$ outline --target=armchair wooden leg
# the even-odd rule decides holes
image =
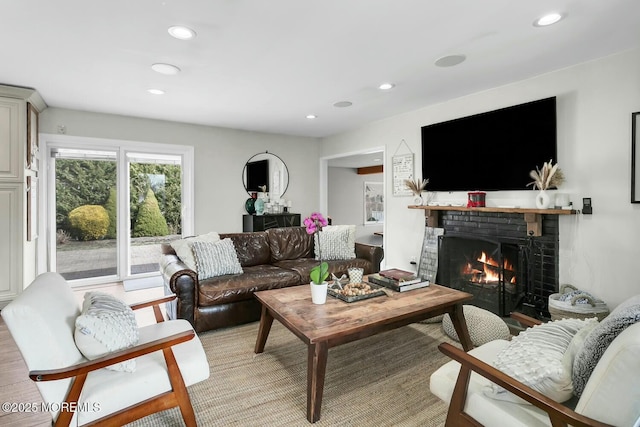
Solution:
[[[184,421],[187,427],[196,427],[197,425],[194,411],[183,379],[174,355],[170,347],[162,350],[163,351],[168,370],[170,380]]]
[[[470,426],[483,427],[478,422],[464,413],[467,391],[471,373],[471,370],[462,364],[454,389],[451,399],[446,421],[445,426],[448,427]]]
[[[69,426],[73,417],[74,412],[69,409],[77,406],[78,401],[88,374],[82,374],[76,376],[70,389],[70,390],[65,399],[66,407],[60,411],[55,423],[55,427],[62,426]]]

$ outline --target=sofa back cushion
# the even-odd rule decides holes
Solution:
[[[247,233],[236,233],[220,234],[220,239],[229,238],[232,240],[241,266],[245,267],[271,263],[271,254],[267,232],[249,232]]]
[[[314,246],[313,235],[307,234],[305,227],[285,227],[283,228],[273,228],[266,231],[268,237],[272,260],[274,262],[304,258],[313,258],[313,248]]]

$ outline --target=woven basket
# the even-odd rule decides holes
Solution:
[[[579,293],[579,290],[571,285],[564,285],[560,293],[556,293],[549,296],[549,301],[548,308],[552,320],[557,320],[565,318],[572,318],[583,319],[597,317],[599,322],[609,314],[609,310],[606,304],[601,300],[594,298],[590,295],[585,293]],[[572,291],[578,291],[570,300],[563,301],[559,300],[562,295]],[[576,303],[581,299],[586,299],[589,303]]]

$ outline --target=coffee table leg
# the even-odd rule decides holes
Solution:
[[[466,322],[463,311],[463,307],[462,304],[455,305],[450,313],[451,320],[457,334],[464,350],[467,351],[471,350],[474,347],[471,341]]]
[[[314,423],[320,419],[321,407],[328,354],[328,346],[326,342],[320,342],[313,344],[309,344],[308,349],[307,393],[307,418],[309,422]]]
[[[255,346],[254,353],[263,353],[266,342],[268,336],[273,322],[273,317],[266,308],[264,305],[262,308],[262,312],[260,321],[258,334]]]

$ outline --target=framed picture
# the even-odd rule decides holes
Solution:
[[[640,144],[640,112],[632,113],[632,137],[631,168],[631,203],[640,203],[640,147],[637,146]]]
[[[38,130],[38,113],[31,103],[27,103],[27,139],[26,162],[26,168],[32,170],[38,171],[38,153],[39,149]]]
[[[411,196],[413,194],[405,184],[404,181],[408,179],[414,179],[414,153],[407,153],[409,154],[395,155],[392,158],[393,192],[393,196]]]
[[[383,182],[364,182],[364,224],[380,224],[384,222],[384,209],[383,186]]]

